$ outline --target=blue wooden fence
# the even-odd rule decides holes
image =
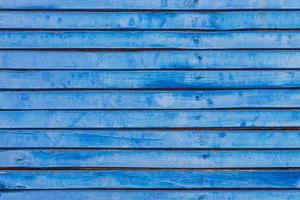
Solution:
[[[300,0],[254,0],[242,1],[220,0],[212,1],[200,0],[0,0],[0,200],[137,200],[197,200],[300,200]]]

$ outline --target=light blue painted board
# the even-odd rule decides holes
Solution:
[[[120,90],[118,91],[0,91],[0,109],[83,109],[210,109],[233,108],[300,108],[300,90],[245,90],[193,91],[128,91]]]
[[[300,163],[300,151],[298,150],[242,150],[226,151],[220,150],[216,151],[198,150],[127,150],[0,150],[0,156],[1,160],[0,167],[5,168],[18,168],[22,167],[29,168],[51,168],[49,167],[68,168],[84,167],[91,168],[150,168],[192,168],[196,169],[207,168],[282,168],[299,167]]]
[[[299,48],[300,44],[300,32],[296,31],[271,31],[249,32],[185,32],[179,31],[175,32],[169,31],[125,31],[82,31],[78,32],[66,31],[55,32],[47,31],[27,31],[23,32],[13,31],[2,31],[0,34],[0,48],[7,49],[64,49],[68,48],[91,49],[124,48],[135,49],[145,49],[149,48],[154,49],[232,49],[290,49]]]
[[[253,170],[244,171],[236,170],[235,171],[221,170],[56,170],[36,170],[32,171],[20,170],[2,170],[0,173],[0,181],[2,190],[7,189],[106,189],[110,188],[117,189],[175,189],[205,189],[212,188],[219,189],[234,188],[241,189],[246,188],[253,189],[257,188],[262,189],[270,188],[271,189],[299,189],[300,171],[296,170],[261,170],[257,171]]]
[[[273,191],[263,190],[257,190],[251,191],[247,190],[231,191],[226,190],[210,191],[201,191],[197,190],[187,191],[178,191],[174,190],[170,191],[156,190],[155,191],[149,190],[141,190],[143,191],[133,190],[128,191],[120,190],[109,191],[101,190],[53,190],[49,191],[14,191],[6,192],[4,191],[0,192],[0,200],[38,200],[42,199],[47,200],[70,200],[68,199],[77,200],[134,200],[138,199],[139,200],[207,200],[263,200],[267,199],[270,200],[298,200],[299,198],[300,192],[295,190],[277,190]]]
[[[243,128],[264,127],[300,127],[300,110],[236,110],[214,111],[197,111],[193,110],[183,111],[166,110],[162,111],[124,111],[119,111],[0,111],[0,128],[179,128],[184,127],[188,128],[231,127]]]
[[[208,88],[212,89],[249,88],[299,88],[300,84],[300,71],[296,70],[268,71],[230,71],[226,70],[212,71],[116,71],[76,70],[52,71],[14,71],[4,70],[0,72],[0,89],[65,89],[69,88],[76,89],[158,89],[204,89]]]
[[[182,131],[134,130],[49,130],[0,130],[0,148],[135,148],[192,148],[233,148],[237,149],[244,148],[254,148],[258,149],[271,148],[300,148],[300,131],[270,131],[266,130],[260,131],[218,131],[196,130]]]
[[[26,51],[20,50],[16,51],[10,50],[2,50],[0,53],[0,69],[18,69],[22,68],[29,69],[300,69],[299,65],[300,61],[300,51],[294,50],[285,51],[275,50],[252,50],[248,51],[246,50],[240,51],[236,50],[222,51],[223,50],[215,51],[166,51],[144,51],[122,52],[116,52],[100,51],[96,52],[66,51]]]
[[[153,9],[157,10],[162,9],[171,10],[175,9],[182,10],[180,9],[195,10],[209,10],[222,9],[226,10],[239,9],[300,9],[300,2],[293,0],[258,0],[242,1],[222,0],[212,3],[205,0],[142,0],[138,1],[134,0],[124,0],[120,2],[119,0],[78,0],[74,2],[67,0],[53,0],[49,1],[31,0],[1,0],[0,7],[2,9],[45,9],[49,10],[64,9]]]
[[[175,12],[91,12],[11,12],[1,12],[0,14],[0,28],[25,29],[190,29],[213,30],[222,30],[255,29],[294,29],[300,28],[300,11],[276,11],[232,12]]]

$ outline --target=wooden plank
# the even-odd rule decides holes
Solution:
[[[276,11],[232,12],[202,12],[143,12],[44,12],[2,12],[0,14],[0,28],[23,29],[185,29],[218,30],[258,29],[296,29],[300,28],[300,11]]]
[[[220,150],[216,151],[198,150],[139,150],[0,150],[0,156],[2,160],[0,164],[0,168],[54,168],[74,168],[78,167],[95,168],[177,168],[195,168],[193,169],[214,168],[284,168],[299,167],[300,163],[300,150],[250,150],[228,151]]]
[[[90,200],[108,200],[106,199],[115,200],[131,200],[135,199],[144,200],[191,200],[200,199],[207,200],[205,199],[214,200],[235,200],[239,199],[248,200],[281,200],[285,199],[292,200],[298,200],[299,198],[300,192],[296,190],[277,190],[273,191],[263,190],[251,190],[253,191],[246,190],[242,190],[230,191],[226,190],[210,191],[198,191],[194,190],[190,191],[178,191],[174,190],[172,191],[154,190],[156,191],[148,190],[141,191],[137,190],[129,190],[131,191],[117,190],[112,191],[100,190],[55,190],[47,191],[43,190],[41,191],[13,191],[6,192],[4,191],[0,192],[0,200],[17,200],[21,199],[26,200],[38,200],[42,199],[46,200],[61,199],[83,200],[81,199]]]
[[[87,109],[213,109],[236,108],[300,108],[300,90],[247,90],[193,91],[127,91],[121,90],[119,91],[0,91],[0,109]]]
[[[244,148],[253,148],[257,149],[272,148],[280,149],[281,148],[300,148],[300,131],[270,131],[266,130],[260,131],[203,131],[196,130],[182,131],[135,130],[47,130],[0,130],[0,148],[135,148],[164,148],[168,149],[177,148],[233,148],[237,149]]]
[[[1,0],[0,7],[2,9],[27,9],[31,10],[38,9],[57,10],[64,9],[70,9],[74,10],[81,9],[87,10],[92,9],[142,9],[161,10],[159,9],[168,10],[212,10],[221,9],[225,10],[244,9],[300,9],[300,2],[293,0],[270,0],[266,1],[260,0],[242,1],[220,0],[217,2],[212,4],[204,0],[144,0],[140,1],[132,0],[124,0],[121,2],[117,0],[111,0],[107,1],[99,0],[78,0],[74,2],[70,2],[69,0],[57,0],[45,1],[41,2],[40,0]]]
[[[22,32],[16,31],[2,31],[0,35],[0,48],[5,49],[86,49],[115,49],[113,48],[122,49],[126,48],[131,49],[205,49],[289,49],[299,48],[300,44],[300,32],[296,31],[282,31],[236,32],[209,32],[151,31],[82,31],[78,32],[70,31],[53,32],[49,31],[26,31]]]
[[[26,51],[20,50],[16,51],[10,50],[2,50],[0,53],[0,69],[87,69],[172,69],[299,69],[300,57],[300,51],[295,50],[285,51],[260,50],[240,51],[233,50],[225,51],[212,51],[208,50],[204,51],[151,51],[117,52],[100,51],[96,52],[68,51]]]
[[[243,110],[199,111],[195,110],[181,111],[166,110],[162,111],[156,111],[150,110],[142,111],[136,111],[120,110],[118,111],[4,111],[0,112],[0,128],[185,128],[216,128],[221,127],[226,128],[230,127],[243,128],[266,127],[300,127],[300,110]]]
[[[0,89],[86,89],[208,89],[221,89],[244,88],[299,88],[300,84],[300,71],[295,70],[257,71],[254,70],[250,71],[203,71],[117,71],[103,71],[81,70],[47,71],[14,71],[4,70],[0,72]]]
[[[2,190],[9,189],[106,189],[110,188],[117,189],[133,189],[137,188],[142,189],[204,189],[212,188],[219,189],[235,188],[237,189],[250,188],[256,188],[263,189],[267,188],[274,189],[299,189],[300,171],[296,170],[280,171],[272,170],[265,171],[261,170],[257,171],[253,170],[245,171],[236,171],[220,170],[216,171],[210,170],[99,170],[101,171],[93,170],[57,170],[44,170],[40,171],[36,170],[25,171],[21,170],[2,170],[0,173],[0,179]]]

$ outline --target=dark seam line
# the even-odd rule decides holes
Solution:
[[[115,131],[140,131],[144,130],[155,131],[200,131],[208,130],[207,131],[211,130],[216,131],[238,131],[242,130],[247,131],[253,131],[268,130],[273,131],[271,130],[290,131],[296,131],[300,130],[300,127],[294,127],[296,126],[292,127],[170,127],[166,128],[162,127],[151,127],[153,128],[145,127],[124,127],[104,128],[90,127],[78,128],[54,127],[56,128],[43,127],[41,128],[31,127],[7,128],[0,128],[0,131],[7,130],[32,130],[30,131],[37,130],[59,130],[63,131],[70,130],[68,131],[75,130],[82,130],[89,131],[94,130],[103,131],[105,130],[110,131],[114,130]]]
[[[141,91],[135,90],[125,90],[127,89],[121,90],[115,89],[112,91],[94,89],[81,91],[81,90],[75,91],[77,90],[70,90],[68,89],[64,91],[60,90],[51,90],[52,92],[56,92],[61,94],[64,92],[69,93],[71,94],[75,92],[90,93],[100,93],[98,94],[104,93],[108,93],[115,94],[115,92],[126,93],[133,93],[131,94],[142,93],[154,94],[161,93],[189,93],[196,92],[192,94],[197,94],[197,92],[206,92],[211,93],[209,92],[214,92],[214,90],[210,90],[196,89],[190,91],[190,90],[184,91],[186,90],[174,90],[174,89],[158,91],[159,90],[145,90],[141,89]],[[255,89],[249,89],[246,88],[242,89],[214,89],[217,91],[223,90],[228,92],[245,91],[247,92],[252,91],[260,91],[275,92],[273,91],[282,92],[288,92],[300,90],[298,89],[293,88],[292,90],[290,89],[283,88],[277,89],[263,89],[259,88]],[[0,90],[0,93],[6,93],[10,94],[12,93],[16,94],[24,92],[24,91],[15,90],[9,91],[4,90]],[[26,92],[35,94],[38,93],[45,93],[45,91],[41,90],[36,90],[26,89],[25,93]],[[262,95],[265,96],[265,95],[266,94]]]
[[[103,127],[77,127],[73,128],[61,127],[52,127],[54,128],[48,127],[23,127],[13,128],[1,127],[0,130],[12,130],[16,129],[21,130],[28,130],[26,129],[33,130],[42,130],[46,129],[50,130],[58,130],[56,129],[63,130],[65,129],[70,130],[109,130],[111,129],[116,130],[120,129],[129,130],[137,130],[135,129],[142,130],[154,130],[152,129],[161,130],[167,130],[171,129],[182,130],[227,130],[232,129],[241,130],[239,129],[251,130],[255,129],[260,130],[270,130],[268,129],[275,130],[279,130],[283,129],[290,130],[299,130],[300,126],[296,126],[290,127],[291,126],[265,127],[254,127],[248,126],[250,127],[242,127],[244,128],[238,127],[171,127],[167,128],[161,127],[150,127],[152,128],[146,127],[115,127],[111,128]]]
[[[286,132],[298,132],[299,130],[295,128],[296,129],[284,129],[280,128],[280,129],[272,127],[262,129],[260,128],[254,128],[252,127],[251,129],[245,128],[247,129],[241,128],[215,128],[211,129],[203,128],[161,128],[152,129],[154,128],[139,128],[141,129],[133,128],[106,128],[102,129],[92,128],[85,128],[81,129],[75,128],[27,128],[23,129],[19,128],[0,128],[0,131],[52,131],[65,131],[72,132],[77,130],[80,131],[95,131],[99,132],[106,131],[114,131],[114,130],[119,132],[136,131],[168,131],[172,132],[191,131],[201,131],[205,130],[209,132],[218,132],[223,130],[226,131],[230,131],[239,133],[240,132],[248,133],[249,131],[262,132],[266,131],[270,132],[278,130]]]
[[[118,68],[120,69],[112,68],[113,69],[106,68],[102,69],[96,68],[73,68],[69,67],[63,68],[51,68],[53,67],[45,68],[6,68],[0,67],[0,71],[9,72],[11,71],[16,72],[20,71],[21,72],[38,72],[43,71],[41,72],[47,71],[45,72],[51,71],[49,72],[56,71],[62,71],[79,72],[83,71],[110,72],[149,72],[169,72],[167,73],[174,72],[207,72],[217,72],[224,72],[222,71],[229,72],[241,72],[250,72],[263,71],[267,72],[280,71],[286,72],[284,71],[292,71],[299,72],[300,68],[146,68],[148,67],[142,68]]]
[[[38,12],[42,11],[53,12],[192,12],[190,13],[197,12],[239,12],[241,11],[245,12],[262,11],[300,11],[300,8],[254,8],[248,7],[250,8],[226,8],[220,9],[222,8],[216,9],[195,9],[197,8],[191,9],[186,8],[182,9],[175,9],[169,8],[171,9],[153,8],[128,9],[114,8],[62,8],[20,8],[7,8],[1,7],[0,11],[19,11]]]
[[[209,28],[205,29],[199,28],[29,28],[31,27],[25,28],[5,28],[1,27],[0,32],[7,32],[11,31],[18,32],[28,32],[32,31],[37,32],[41,32],[45,31],[50,32],[64,31],[69,32],[76,32],[80,31],[89,32],[99,32],[97,31],[106,32],[127,32],[132,31],[137,32],[141,31],[154,32],[187,32],[196,32],[207,33],[214,32],[212,33],[225,32],[245,32],[243,31],[252,32],[270,32],[268,31],[277,32],[287,32],[291,31],[298,32],[300,31],[300,27],[298,28],[247,28],[243,28],[221,29],[223,28],[217,29]]]
[[[256,8],[236,9],[180,9],[112,9],[108,8],[98,9],[79,9],[81,8],[75,9],[48,9],[44,8],[40,9],[36,8],[30,9],[29,7],[28,9],[24,8],[25,9],[19,8],[21,9],[0,8],[0,12],[6,13],[33,13],[34,16],[37,13],[70,13],[79,14],[92,13],[96,14],[117,13],[127,13],[148,14],[146,15],[153,14],[179,14],[177,15],[184,14],[210,14],[208,13],[214,14],[218,14],[222,15],[222,13],[240,13],[244,14],[256,12],[254,13],[275,13],[282,12],[289,13],[300,12],[300,5],[299,8],[277,8],[270,9],[266,8],[262,8],[254,9]]]
[[[249,172],[249,173],[257,171],[264,172],[295,172],[300,173],[300,167],[281,167],[277,168],[272,167],[260,168],[172,168],[164,167],[166,168],[132,167],[42,167],[38,168],[30,167],[1,167],[0,169],[2,172],[9,171],[41,171],[39,172],[48,171],[56,172],[65,171],[86,171],[99,172],[103,171],[112,172],[122,171],[120,172],[131,171],[178,171],[176,172],[184,171],[213,172],[228,172],[228,170],[230,170],[229,172]]]
[[[0,112],[21,112],[25,111],[29,112],[48,111],[63,111],[76,112],[85,111],[108,112],[113,111],[111,112],[117,111],[115,112],[132,111],[141,111],[139,112],[148,111],[164,111],[168,112],[179,111],[232,111],[246,111],[250,110],[251,111],[255,110],[266,111],[272,110],[279,111],[284,111],[293,110],[300,111],[300,107],[252,107],[248,106],[250,107],[243,107],[221,108],[36,108],[38,109],[30,108],[26,109],[22,108],[18,109],[19,108],[12,108],[14,109],[8,108],[9,109],[2,108],[1,107]]]
[[[35,170],[44,171],[48,171],[52,170],[59,171],[74,171],[72,170],[81,171],[85,171],[89,170],[96,171],[116,171],[120,170],[129,171],[144,171],[161,170],[166,171],[170,170],[171,171],[176,170],[181,171],[179,170],[184,170],[191,171],[189,170],[206,171],[216,171],[229,170],[233,172],[238,171],[246,170],[265,171],[279,170],[282,171],[289,171],[300,170],[300,167],[271,167],[273,168],[268,167],[254,168],[249,167],[241,168],[242,167],[237,168],[231,167],[233,168],[213,168],[215,167],[207,168],[178,168],[170,167],[172,168],[164,167],[166,168],[144,167],[0,167],[0,170],[7,170],[22,171],[26,170],[27,171],[37,171]]]
[[[175,148],[170,147],[166,148],[160,147],[155,147],[149,148],[145,147],[145,148],[141,147],[137,148],[131,147],[0,147],[0,150],[15,151],[31,151],[29,150],[38,151],[42,150],[47,151],[81,151],[129,151],[127,152],[134,151],[158,151],[162,152],[164,151],[168,152],[177,151],[187,152],[192,151],[196,151],[200,153],[209,151],[212,152],[222,152],[226,151],[231,152],[235,152],[239,151],[241,152],[248,151],[252,152],[253,151],[259,152],[268,151],[275,151],[279,152],[286,151],[284,152],[293,151],[299,151],[300,154],[300,147],[295,147],[289,148],[291,147],[277,148],[279,147],[273,148],[264,148],[266,147],[260,148],[250,148],[252,147],[247,148],[241,147],[243,148],[231,148],[233,147],[228,148],[224,147],[218,148],[198,147],[190,148],[192,147],[183,148],[173,147]]]
[[[62,51],[67,52],[74,52],[72,51],[79,52],[119,52],[123,53],[130,52],[158,52],[162,51],[165,52],[169,52],[176,51],[174,52],[189,51],[200,51],[198,52],[205,51],[300,51],[300,48],[205,48],[201,49],[193,48],[4,48],[0,47],[0,51],[26,51],[30,52],[31,51],[42,51],[51,52],[55,51],[60,52]]]
[[[140,91],[133,90],[135,91],[129,90],[122,90],[118,91],[118,89],[114,89],[114,91],[99,90],[95,89],[95,90],[82,91],[82,93],[100,93],[98,94],[105,93],[110,93],[114,94],[114,92],[129,93],[135,93]],[[290,92],[290,90],[290,89],[283,88],[279,89],[270,89],[270,91],[265,89],[263,89],[257,88],[259,89],[255,89],[255,91],[264,91],[271,92],[269,91],[286,92]],[[161,91],[161,92],[162,93],[190,93],[190,91],[179,91],[171,89],[169,90],[165,90]],[[145,91],[141,90],[140,92],[142,93],[155,94],[160,93],[160,92],[160,91],[154,90],[149,90]],[[52,92],[57,92],[62,94],[64,92],[71,94],[77,91],[71,90],[72,91],[65,90],[67,91],[58,90],[56,91],[52,90]],[[13,93],[18,94],[23,92],[18,90],[14,91],[0,91],[1,92],[5,94],[6,93],[10,94]],[[33,91],[28,91],[34,94],[39,93],[44,93],[44,91],[35,90]],[[191,92],[207,92],[206,90],[198,89],[196,89]],[[236,90],[238,89],[233,89],[232,92],[238,91],[242,91],[246,90],[247,91],[249,89],[244,89]],[[293,89],[292,91],[297,91],[297,89]],[[226,91],[230,92],[229,88],[228,91],[226,88]],[[196,95],[198,93],[192,93]],[[213,92],[214,91],[207,91],[209,92]],[[79,93],[80,91],[80,90],[78,91]]]
[[[206,30],[208,29],[203,30],[199,29],[200,30],[194,29],[178,29],[180,30],[174,29],[136,29],[130,30],[132,29],[123,28],[125,29],[116,29],[120,31],[118,31],[114,30],[114,31],[106,29],[99,29],[102,31],[98,31],[99,33],[106,32],[118,33],[119,32],[128,32],[128,34],[133,33],[143,33],[140,31],[155,32],[166,32],[182,34],[189,34],[189,32],[195,32],[200,33],[207,34],[207,31],[210,34],[214,33],[215,34],[219,34],[226,33],[229,31],[237,33],[244,33],[244,31],[224,30]],[[28,28],[18,29],[20,28],[13,29],[16,31],[13,31],[9,28],[2,27],[1,29],[0,27],[0,32],[17,32],[28,33],[26,32],[33,33],[31,32],[38,33],[54,33],[59,34],[60,30],[61,30],[61,33],[78,33],[80,29],[61,29],[60,28],[55,31],[52,31],[51,32],[52,28],[49,29],[50,31],[47,31],[44,30],[39,28],[35,29]],[[294,28],[288,29],[285,28],[281,30],[276,28],[269,30],[267,27],[266,29],[262,28],[262,29],[258,28],[257,30],[259,30],[256,32],[276,32],[287,33],[291,32],[288,30],[292,30],[295,32],[300,32],[300,27],[295,29]],[[88,33],[92,32],[89,30],[93,30],[88,28],[89,29],[82,29],[87,31],[79,32],[81,33]]]
[[[25,51],[23,50],[30,51],[49,51],[47,52],[56,51],[63,51],[70,52],[74,51],[79,52],[108,52],[106,51],[113,52],[134,52],[159,51],[228,51],[230,50],[235,51],[237,50],[242,51],[255,50],[259,50],[263,51],[263,50],[267,51],[271,50],[290,51],[299,51],[300,49],[300,48],[204,48],[200,49],[194,48],[195,49],[189,48],[34,48],[1,48],[0,46],[0,50],[4,50],[4,51],[8,50],[17,51]]]
[[[0,50],[8,51],[6,50],[15,51],[65,51],[69,52],[76,51],[81,51],[86,52],[84,51],[93,52],[95,51],[100,52],[106,51],[113,52],[125,52],[154,51],[224,51],[233,50],[237,51],[244,50],[284,50],[295,50],[299,51],[300,49],[300,48],[214,48],[197,48],[147,48],[133,48],[135,47],[129,48],[35,48],[37,47],[29,48],[1,48],[0,46]]]
[[[148,67],[142,68],[110,68],[112,69],[106,68],[102,69],[96,68],[87,68],[89,67],[83,68],[69,67],[67,66],[59,68],[47,67],[42,68],[34,67],[15,67],[9,66],[11,67],[0,67],[0,71],[30,71],[28,72],[35,71],[102,71],[107,72],[111,71],[116,72],[122,71],[127,72],[132,72],[136,71],[147,72],[147,71],[154,72],[160,72],[181,71],[179,72],[186,71],[198,72],[213,71],[245,71],[288,71],[286,70],[293,71],[300,71],[300,68],[273,68],[269,67],[253,68],[250,67],[246,68],[229,68],[231,67],[223,68],[195,68],[197,67],[191,68],[146,68]]]
[[[272,90],[277,90],[281,89],[292,90],[299,90],[300,88],[300,87],[254,87],[252,88],[28,88],[8,88],[10,89],[4,88],[0,88],[0,91],[93,91],[97,90],[106,91],[116,91],[114,90],[121,91],[172,91],[196,91],[200,90],[205,91],[217,91],[238,90],[259,90],[257,89],[263,90],[267,90],[265,89]]]
[[[80,13],[85,12],[90,13],[94,12],[96,13],[101,12],[105,13],[110,12],[114,12],[118,13],[122,12],[137,13],[141,12],[148,13],[180,13],[184,12],[189,13],[228,13],[243,12],[247,13],[252,12],[275,12],[284,11],[291,12],[300,11],[300,8],[248,8],[240,9],[236,8],[214,9],[166,9],[156,8],[150,9],[152,8],[140,9],[132,9],[110,8],[75,8],[40,8],[0,8],[0,12],[54,12],[52,13],[63,12],[67,13],[71,12]]]
[[[46,189],[0,189],[1,192],[6,193],[11,193],[18,192],[22,193],[38,191],[42,192],[53,191],[51,192],[58,191],[56,192],[73,191],[83,192],[90,191],[98,192],[105,191],[117,191],[124,192],[128,191],[132,192],[134,191],[155,192],[163,192],[170,191],[174,192],[178,191],[183,192],[208,192],[212,191],[217,192],[243,191],[247,192],[262,191],[272,191],[283,192],[288,191],[297,192],[297,194],[300,190],[299,188],[172,188],[120,188],[62,188],[48,188]]]

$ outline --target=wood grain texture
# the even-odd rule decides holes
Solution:
[[[4,159],[0,163],[0,168],[16,168],[20,167],[31,168],[74,168],[78,167],[97,168],[176,168],[192,168],[196,169],[207,168],[285,168],[298,167],[300,164],[300,150],[263,150],[265,151],[251,150],[228,151],[220,150],[216,151],[198,150],[182,150],[178,151],[162,150],[0,150],[0,157]]]
[[[208,111],[204,110],[200,111],[195,110],[183,111],[164,110],[164,111],[125,111],[119,110],[121,111],[4,111],[0,112],[0,128],[218,128],[235,127],[235,128],[276,127],[300,127],[300,110],[242,110]]]
[[[0,173],[0,181],[2,190],[11,189],[105,189],[109,188],[120,189],[170,189],[203,189],[212,188],[219,189],[234,188],[241,189],[245,188],[249,189],[253,189],[257,188],[262,189],[299,189],[300,171],[296,170],[280,171],[274,170],[269,171],[265,170],[256,171],[254,170],[243,171],[233,170],[235,171],[221,170],[216,171],[208,170],[99,170],[53,170],[41,171],[37,170],[33,171],[13,170],[2,170]]]
[[[175,148],[211,148],[215,149],[222,148],[232,148],[236,149],[245,148],[253,148],[257,149],[272,148],[283,148],[287,149],[292,148],[300,148],[300,131],[275,131],[271,130],[255,131],[196,131],[169,131],[147,130],[60,130],[0,130],[0,148],[134,148],[154,148],[158,149],[162,148],[166,148],[170,149]]]
[[[117,190],[111,191],[99,190],[95,191],[95,190],[53,190],[49,191],[14,191],[6,192],[4,191],[0,192],[0,200],[17,200],[21,199],[26,200],[38,200],[42,199],[47,200],[52,200],[56,199],[65,200],[69,199],[76,200],[108,200],[106,199],[115,200],[131,200],[135,199],[144,200],[197,200],[221,200],[264,200],[266,199],[271,200],[281,200],[285,199],[292,200],[298,200],[299,195],[299,191],[293,190],[292,191],[280,190],[271,191],[265,190],[257,190],[251,191],[247,190],[233,191],[224,190],[214,191],[192,191],[167,191],[159,190],[151,191],[149,190],[145,191],[129,190],[131,191]]]
[[[259,11],[251,12],[202,12],[117,12],[44,12],[2,12],[0,14],[0,28],[9,29],[77,29],[142,29],[154,29],[158,30],[175,29],[216,30],[263,29],[298,29],[300,26],[300,11]]]
[[[7,49],[88,49],[125,49],[181,49],[275,49],[292,49],[299,48],[300,44],[300,32],[296,31],[277,31],[241,32],[199,32],[167,31],[94,31],[59,31],[55,32],[47,31],[26,31],[22,32],[14,31],[3,31],[0,35],[0,49]]]
[[[75,89],[208,89],[221,89],[244,88],[299,88],[300,84],[300,71],[296,70],[269,71],[225,71],[150,71],[98,71],[86,70],[42,71],[16,71],[4,70],[0,72],[0,89]]]
[[[220,9],[224,10],[245,9],[300,9],[300,3],[296,1],[292,0],[270,0],[266,1],[262,0],[240,1],[222,0],[212,4],[204,0],[144,0],[140,1],[130,0],[125,0],[121,2],[117,0],[111,0],[107,1],[101,0],[78,0],[74,2],[70,2],[69,0],[58,0],[44,1],[42,2],[38,0],[2,0],[0,6],[1,9],[27,9],[31,10],[40,9],[52,10],[69,9],[76,9],[74,10],[82,9],[87,10],[92,9],[142,9],[161,10],[159,9],[168,10],[211,10]]]
[[[48,109],[109,109],[208,109],[251,108],[300,108],[300,90],[241,90],[197,91],[130,91],[118,90],[116,91],[0,91],[0,109],[6,110],[9,109]]]
[[[223,50],[213,51],[208,50],[204,51],[199,51],[195,50],[191,51],[148,51],[118,52],[100,51],[96,52],[70,51],[48,51],[0,50],[0,69],[86,69],[95,69],[99,70],[104,69],[177,69],[299,69],[300,55],[300,51],[294,50],[285,51],[277,50],[242,50],[244,51],[235,50],[221,51]]]
[[[75,0],[0,0],[0,200],[30,199],[61,200],[69,199],[80,200],[178,199],[189,200],[298,200],[300,188],[300,70],[300,2],[293,0],[255,0],[243,1],[221,0],[212,3],[205,0]]]

